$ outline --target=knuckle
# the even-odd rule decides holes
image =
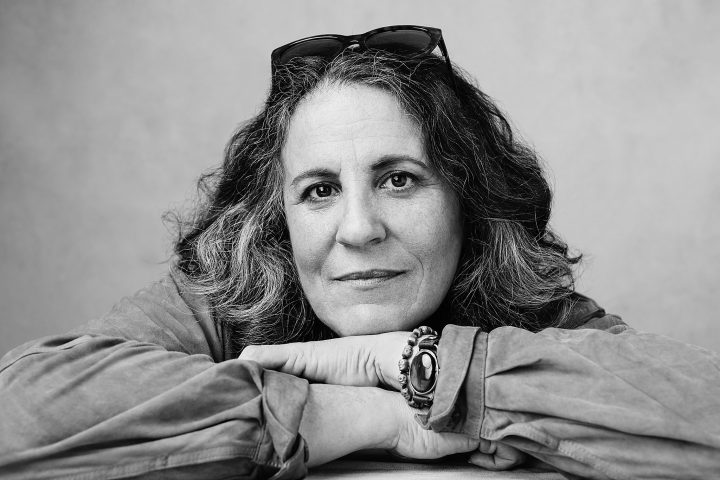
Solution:
[[[249,345],[244,348],[239,357],[239,358],[252,360],[256,358],[257,354],[258,347],[254,345]]]
[[[286,365],[290,370],[294,372],[301,373],[304,371],[305,359],[305,351],[301,348],[293,349],[291,355],[289,355],[286,361]]]

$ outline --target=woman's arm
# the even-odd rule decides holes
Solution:
[[[187,475],[214,478],[243,474],[252,477],[296,478],[304,474],[306,445],[298,433],[308,394],[307,381],[265,370],[253,363],[225,359],[223,339],[201,298],[197,298],[181,289],[174,276],[169,276],[119,303],[110,313],[68,334],[50,337],[18,347],[0,360],[0,468],[3,478],[56,478],[63,475],[87,474],[95,478],[161,474],[167,476]]]
[[[320,465],[353,452],[365,449],[376,448],[390,449],[394,447],[399,418],[389,397],[393,393],[370,387],[354,387],[318,384],[312,384],[300,427],[300,431],[308,446],[309,457],[308,462],[309,467]]]
[[[619,324],[606,331],[588,329],[572,330],[550,329],[535,333],[511,327],[497,329],[488,334],[472,328],[449,326],[444,329],[439,353],[442,369],[436,399],[426,423],[435,430],[460,432],[510,445],[570,473],[586,478],[638,479],[711,478],[720,471],[720,357],[715,353],[657,335],[637,332],[615,321]]]
[[[307,471],[306,453],[312,466],[362,448],[393,448],[408,455],[427,458],[474,447],[475,441],[458,434],[438,434],[419,428],[399,395],[379,389],[312,385],[297,377],[261,368],[256,362],[231,359],[224,362],[223,342],[203,303],[184,293],[170,277],[119,303],[109,314],[69,334],[43,339],[12,351],[0,361],[0,468],[4,478],[42,478],[86,474],[97,477],[121,477],[161,474],[166,476],[195,475],[210,479],[243,474],[252,477],[298,478]],[[416,445],[418,439],[426,441],[427,445]]]
[[[298,432],[308,394],[307,382],[292,376],[264,370],[256,363],[234,360],[215,364],[207,355],[172,352],[156,345],[99,335],[74,337],[52,337],[4,358],[0,367],[0,467],[4,478],[56,478],[66,475],[119,478],[163,473],[168,476],[196,474],[205,478],[221,478],[241,474],[253,477],[297,478],[305,472],[305,444]]]
[[[397,393],[371,387],[359,387],[317,384],[312,384],[299,431],[308,444],[309,456],[308,467],[317,466],[356,451],[372,448],[380,448],[393,451],[407,458],[430,459],[477,449],[479,441],[462,434],[452,433],[437,433],[421,428],[414,418],[415,413]]]
[[[420,428],[399,394],[377,388],[309,384],[301,378],[261,368],[255,361],[233,360],[215,364],[207,355],[189,355],[150,344],[109,337],[87,335],[74,338],[53,337],[4,360],[0,367],[0,470],[5,478],[55,478],[65,475],[123,478],[162,473],[166,476],[197,475],[205,479],[242,475],[252,478],[300,478],[307,469],[363,448],[390,448],[408,457],[433,458],[477,448],[478,441],[457,433],[440,434]]]
[[[657,335],[635,332],[613,315],[591,320],[598,329],[549,329],[536,333],[512,327],[499,328],[488,334],[472,327],[446,326],[439,347],[440,373],[433,406],[423,422],[437,432],[454,432],[494,442],[489,448],[481,446],[477,464],[493,467],[512,466],[522,459],[510,451],[510,461],[480,455],[508,445],[542,460],[563,471],[585,478],[640,479],[710,478],[720,470],[720,357],[715,353]],[[256,358],[264,365],[319,381],[376,385],[392,378],[401,349],[397,342],[407,338],[407,333],[394,333],[279,346],[254,347],[244,356]]]
[[[385,334],[339,338],[331,340],[277,345],[248,346],[239,357],[243,359],[252,359],[265,367],[327,384],[324,388],[337,388],[341,385],[370,386],[382,385],[399,389],[398,368],[399,353],[407,343],[409,332],[390,332]],[[509,446],[479,439],[467,443],[473,437],[462,436],[456,439],[439,437],[424,429],[419,429],[416,420],[419,411],[410,408],[400,395],[379,390],[388,401],[397,404],[395,418],[405,418],[405,440],[399,441],[396,450],[408,458],[433,458],[461,452],[474,452],[469,457],[469,462],[490,470],[505,470],[521,464],[526,455]],[[330,451],[338,446],[330,444],[315,449],[319,451]]]

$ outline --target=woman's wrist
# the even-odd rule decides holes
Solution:
[[[357,387],[321,384],[311,384],[300,427],[300,433],[308,444],[309,455],[308,466],[317,466],[356,451],[371,448],[392,449],[396,444],[400,427],[397,409],[397,393],[373,387]]]

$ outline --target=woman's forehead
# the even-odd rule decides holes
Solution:
[[[283,165],[288,174],[318,162],[340,162],[350,159],[357,161],[371,161],[382,155],[406,155],[424,159],[425,153],[420,128],[413,118],[404,111],[395,97],[386,91],[368,86],[351,84],[347,85],[331,85],[312,93],[299,104],[290,122],[282,154]]]

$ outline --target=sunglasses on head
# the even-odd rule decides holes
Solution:
[[[300,39],[277,48],[271,53],[271,66],[273,74],[278,67],[288,63],[293,59],[299,57],[320,57],[330,60],[337,56],[348,47],[357,50],[380,50],[398,54],[413,58],[430,54],[435,48],[439,47],[446,61],[450,77],[453,81],[452,68],[441,30],[437,28],[412,25],[397,25],[374,29],[362,34],[347,36],[335,34],[329,34],[317,35]]]

